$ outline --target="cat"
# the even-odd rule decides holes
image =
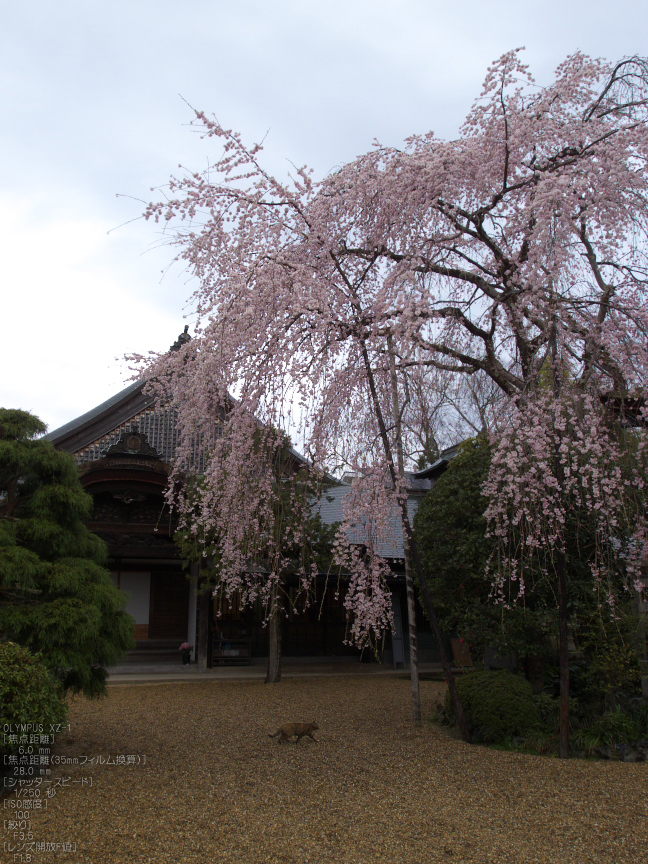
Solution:
[[[295,743],[298,743],[302,736],[308,735],[314,741],[318,741],[314,737],[313,732],[319,728],[315,722],[308,723],[291,723],[283,724],[276,733],[268,735],[272,738],[279,737],[279,744],[297,735]]]

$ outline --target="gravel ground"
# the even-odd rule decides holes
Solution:
[[[509,862],[520,864],[648,862],[648,765],[558,760],[489,750],[455,741],[443,730],[428,724],[416,730],[410,721],[409,682],[398,677],[292,679],[271,687],[257,681],[153,684],[113,686],[106,701],[71,700],[71,732],[61,737],[55,753],[67,757],[146,755],[146,765],[66,764],[53,769],[53,778],[70,778],[70,786],[58,787],[46,810],[33,813],[32,830],[36,842],[77,842],[77,852],[32,852],[31,862],[118,864],[209,862],[226,864],[401,864]],[[317,720],[319,740],[280,745],[267,736],[285,722]],[[424,704],[429,713],[444,686],[422,681]],[[92,786],[71,782],[91,777]]]

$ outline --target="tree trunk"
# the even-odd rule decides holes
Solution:
[[[417,546],[414,539],[408,513],[406,496],[400,495],[399,504],[404,540],[409,549],[424,606],[438,644],[442,665],[457,717],[457,723],[463,739],[470,744],[471,739],[449,660],[446,652],[431,593],[423,573]],[[379,427],[380,434],[394,489],[398,488],[398,481],[391,448],[379,400],[374,377],[366,347],[363,343],[362,352],[374,409],[374,413]]]
[[[418,660],[418,645],[416,625],[416,612],[414,587],[413,583],[409,543],[404,539],[405,572],[408,620],[409,650],[413,716],[415,726],[420,726],[422,721]],[[390,334],[388,341],[390,364],[393,414],[394,415],[395,437],[398,465],[398,472],[402,482],[405,483],[404,459],[402,437],[401,411],[399,402],[398,385],[392,339]]]
[[[531,685],[535,696],[543,691],[545,682],[545,669],[546,665],[544,656],[536,654],[529,654],[524,657],[524,663],[526,670],[526,675],[527,679]]]
[[[198,672],[206,672],[210,664],[210,658],[208,657],[209,643],[209,630],[211,606],[211,590],[203,584],[198,583],[197,586],[198,595],[197,599],[198,613],[198,635],[196,648]]]
[[[410,673],[412,697],[412,705],[414,724],[419,727],[422,722],[418,661],[418,645],[416,625],[415,593],[409,557],[409,551],[405,551],[405,568],[407,603],[409,639]]]
[[[639,658],[641,674],[641,683],[643,698],[648,700],[648,647],[647,638],[648,634],[647,619],[643,596],[643,592],[637,594],[637,602],[639,617]]]
[[[446,651],[431,592],[424,575],[417,546],[414,539],[410,522],[406,512],[403,518],[404,532],[409,539],[410,549],[419,586],[420,595],[439,648],[441,662],[457,718],[457,724],[464,741],[471,743],[471,736],[467,726],[463,709],[456,686],[456,682],[452,670],[450,660]]]
[[[269,650],[267,672],[265,683],[279,683],[281,680],[281,638],[282,616],[282,607],[280,585],[276,584],[272,587],[271,600],[271,609],[268,624],[268,646]]]
[[[570,718],[569,699],[570,691],[569,670],[568,595],[564,533],[556,551],[556,571],[558,586],[559,626],[559,669],[560,691],[560,719],[559,752],[560,758],[569,758],[569,724]],[[554,419],[554,473],[563,498],[563,506],[566,510],[566,503],[564,499],[565,479],[564,467],[561,458],[561,447],[563,438],[562,429],[557,427]],[[552,382],[554,397],[556,404],[561,396],[562,370],[560,366],[554,321],[550,342],[552,361]]]
[[[568,596],[564,548],[557,552],[558,597],[559,603],[559,659],[560,681],[560,721],[559,754],[560,758],[569,758],[570,711],[569,703],[570,693],[569,651],[568,644],[569,637],[568,628]]]

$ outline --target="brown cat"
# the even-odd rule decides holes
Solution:
[[[315,722],[308,723],[289,723],[282,725],[276,733],[268,736],[272,738],[279,737],[279,744],[297,735],[295,743],[298,743],[302,736],[308,735],[314,741],[318,741],[314,737],[313,732],[319,728]]]

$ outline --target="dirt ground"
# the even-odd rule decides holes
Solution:
[[[411,722],[409,681],[394,677],[347,676],[336,678],[301,678],[270,687],[258,681],[148,684],[109,687],[109,698],[95,702],[77,698],[71,701],[70,730],[55,748],[60,757],[80,760],[56,766],[46,810],[33,810],[31,861],[82,864],[160,864],[190,862],[226,864],[454,864],[490,862],[524,864],[600,864],[648,862],[648,764],[568,761],[503,752],[462,744],[429,723],[416,730]],[[267,736],[287,721],[318,722],[317,742],[281,745]],[[444,686],[422,681],[424,708],[429,715]],[[3,800],[4,840],[15,844],[7,825],[15,795]],[[38,843],[76,843],[76,851],[39,851]],[[118,764],[117,756],[135,756],[137,764]],[[3,861],[18,861],[6,846]]]

